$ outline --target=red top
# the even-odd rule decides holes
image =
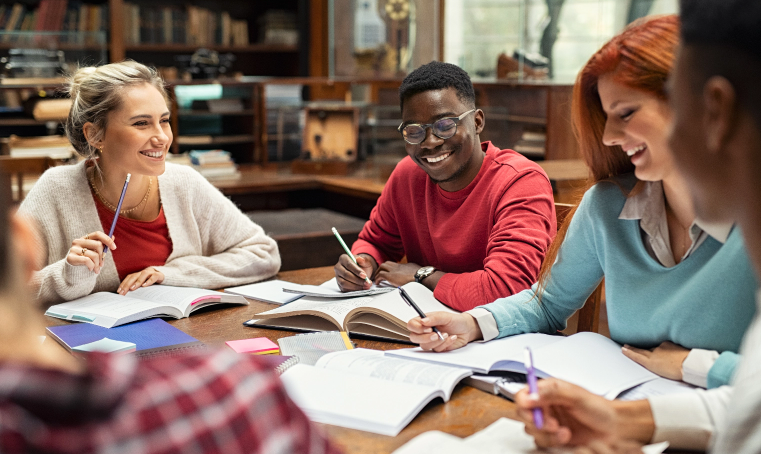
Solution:
[[[120,216],[114,232],[114,236],[117,249],[108,252],[113,258],[120,280],[124,280],[128,275],[145,269],[150,266],[163,266],[174,248],[170,237],[165,215],[162,206],[158,217],[152,221],[139,221]],[[110,230],[113,219],[114,213],[102,203],[98,197],[93,194],[96,206],[103,230],[107,235]]]
[[[452,308],[465,311],[524,290],[535,282],[545,253],[556,233],[556,222],[551,184],[542,167],[511,150],[500,150],[487,141],[480,145],[486,154],[479,173],[466,188],[455,192],[445,192],[407,156],[396,166],[366,224],[352,248],[353,254],[368,253],[380,264],[387,260],[398,261],[406,255],[408,261],[423,266],[431,265],[447,273],[440,279],[434,292],[436,298]]]

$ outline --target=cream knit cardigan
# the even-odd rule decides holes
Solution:
[[[271,277],[278,272],[281,262],[276,242],[265,234],[261,227],[253,223],[228,199],[192,168],[168,163],[165,171],[158,179],[161,200],[173,248],[165,265],[155,267],[166,276],[162,284],[213,289],[244,284]],[[92,273],[84,266],[73,266],[67,263],[66,258],[73,240],[96,231],[103,231],[86,175],[86,166],[84,162],[75,165],[54,167],[45,172],[21,204],[19,212],[34,219],[41,230],[38,246],[44,257],[44,268],[34,274],[32,283],[37,292],[38,301],[45,306],[78,298],[99,291],[116,291],[120,282],[111,254],[106,256],[105,263],[99,274]],[[116,239],[117,247],[126,249],[131,246]]]

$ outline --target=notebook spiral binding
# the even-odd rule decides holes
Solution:
[[[157,350],[149,350],[144,352],[136,351],[135,356],[141,359],[145,359],[158,357],[177,356],[184,355],[190,353],[202,353],[207,350],[206,344],[200,343],[194,343],[190,345],[186,345],[173,348],[168,348]]]
[[[291,367],[299,363],[299,359],[298,356],[292,356],[287,360],[282,363],[274,369],[278,376],[281,375]]]

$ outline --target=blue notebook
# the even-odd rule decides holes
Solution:
[[[136,345],[136,355],[141,357],[152,356],[182,354],[191,349],[203,348],[204,344],[161,319],[150,319],[111,328],[106,328],[88,323],[80,323],[50,327],[46,329],[51,336],[71,352],[72,348],[105,338],[132,343]]]

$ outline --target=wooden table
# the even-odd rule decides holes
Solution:
[[[417,435],[430,430],[438,430],[462,437],[470,435],[486,427],[501,417],[515,418],[515,405],[507,400],[464,385],[458,385],[448,403],[444,403],[439,399],[429,404],[396,438],[328,425],[323,426],[333,442],[339,446],[348,454],[389,453]],[[260,337],[266,337],[274,341],[279,338],[296,334],[289,331],[245,327],[241,324],[257,314],[276,306],[251,299],[251,305],[203,311],[188,318],[177,320],[170,319],[169,323],[212,347],[223,347],[226,341]],[[279,273],[276,278],[302,284],[320,284],[334,276],[332,267],[317,268]],[[381,350],[408,348],[409,345],[388,342],[354,339],[359,347]],[[67,324],[66,321],[46,317],[49,326]],[[367,412],[374,411],[368,407]]]

